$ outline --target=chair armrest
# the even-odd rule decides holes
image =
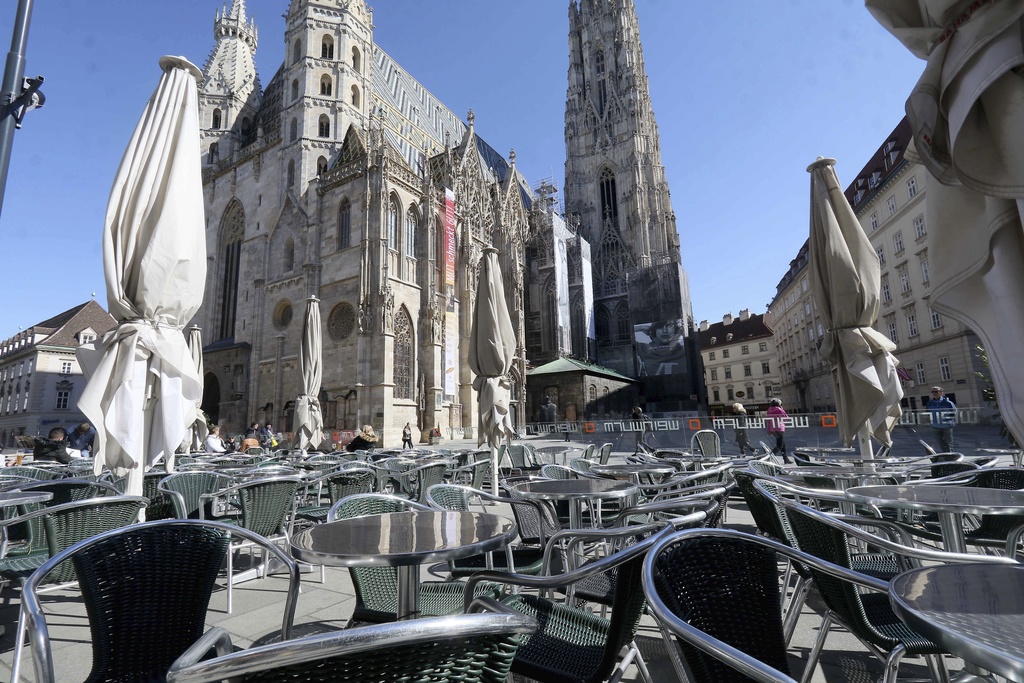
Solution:
[[[168,677],[185,668],[196,664],[204,659],[211,651],[215,651],[218,657],[223,656],[232,652],[233,647],[230,635],[224,628],[218,626],[212,628],[205,633],[174,661],[168,671]]]

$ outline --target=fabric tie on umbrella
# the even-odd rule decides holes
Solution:
[[[514,433],[510,412],[511,388],[507,378],[515,357],[517,341],[505,298],[503,281],[497,255],[497,249],[489,247],[484,250],[470,336],[469,365],[475,376],[473,386],[478,396],[478,446],[487,443],[492,452],[492,485],[497,492],[497,450],[502,437]]]
[[[297,397],[294,416],[296,425],[293,443],[299,448],[304,449],[310,446],[316,450],[322,441],[323,422],[321,408],[318,398],[322,381],[322,342],[319,300],[315,297],[310,297],[307,302],[300,353],[300,368],[303,386],[302,393]]]
[[[185,440],[183,444],[186,448],[185,452],[194,451],[202,451],[205,447],[205,440],[209,434],[209,428],[206,414],[201,409],[201,400],[195,403],[195,417],[187,431]],[[200,395],[202,395],[204,379],[204,363],[202,353],[202,337],[201,328],[194,324],[189,331],[187,344],[194,364],[196,368],[200,384]]]
[[[820,356],[832,362],[839,430],[842,442],[849,446],[864,427],[885,446],[891,446],[891,431],[903,413],[899,404],[904,394],[895,368],[900,364],[891,353],[897,348],[890,340],[872,327],[877,319],[880,302],[880,268],[878,257],[843,192],[833,167],[835,159],[820,159],[807,168],[811,175],[811,212],[809,246],[812,294],[827,331],[819,350]]]
[[[118,169],[109,198],[102,237],[108,308],[119,324],[99,342],[79,348],[78,357],[88,381],[78,406],[96,427],[100,455],[94,463],[98,474],[106,464],[118,475],[128,475],[127,494],[141,495],[144,469],[164,456],[167,469],[173,468],[173,454],[195,416],[195,407],[202,397],[201,382],[182,331],[201,305],[206,278],[205,220],[201,180],[201,162],[196,84],[202,73],[182,57],[164,57],[159,61],[164,73],[135,130]]]
[[[1024,333],[1024,94],[1024,1],[866,0],[866,6],[879,22],[917,56],[927,61],[922,76],[907,100],[906,110],[915,140],[906,157],[923,164],[934,181],[927,184],[926,217],[930,239],[929,255],[932,277],[930,307],[965,324],[979,336],[985,349],[1002,419],[1019,441],[1024,435],[1024,356],[1019,345]]]

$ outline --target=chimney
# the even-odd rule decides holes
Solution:
[[[749,309],[742,309],[739,313],[739,321],[747,321],[750,317],[750,313]]]
[[[725,314],[723,317],[723,325],[727,326],[732,324],[733,322],[733,317],[731,313],[732,312]]]
[[[704,332],[702,331],[707,331],[709,327],[709,324],[707,320],[701,320],[699,326],[699,331]]]

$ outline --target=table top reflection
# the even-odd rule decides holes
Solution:
[[[1024,680],[1024,640],[1020,637],[1024,629],[1024,567],[1016,565],[974,564],[949,564],[915,569],[899,575],[890,584],[890,600],[897,615],[910,626],[966,661],[1013,680]]]
[[[500,549],[516,538],[517,528],[512,520],[496,515],[474,512],[410,511],[350,518],[315,526],[295,534],[291,540],[292,553],[296,559],[314,564],[325,564],[335,566],[402,566],[457,559]]]
[[[856,502],[872,504],[882,507],[895,507],[933,511],[979,514],[1020,514],[1024,504],[1024,492],[1020,491],[969,487],[914,485],[906,486],[885,485],[881,486],[864,486],[851,488],[846,491],[847,497]]]
[[[635,486],[627,482],[603,479],[567,479],[559,480],[532,481],[517,485],[516,489],[526,496],[546,500],[559,500],[581,498],[623,498],[634,494],[638,491]]]

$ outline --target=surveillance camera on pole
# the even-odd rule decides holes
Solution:
[[[19,0],[12,35],[11,48],[7,55],[0,93],[0,212],[2,207],[15,129],[20,128],[25,114],[43,105],[46,97],[38,90],[43,81],[43,76],[25,79],[25,52],[33,0]]]

